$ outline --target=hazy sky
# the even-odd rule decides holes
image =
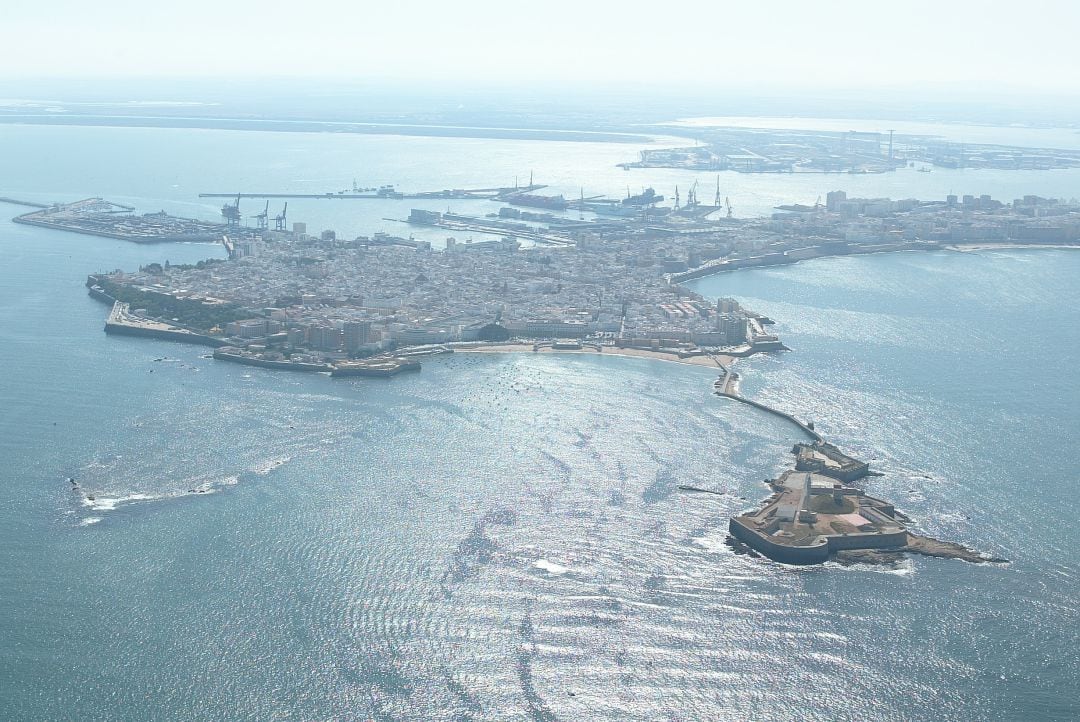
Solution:
[[[307,2],[193,0],[154,3],[143,0],[16,0],[6,3],[0,21],[0,77],[155,75],[237,77],[273,75],[451,80],[457,83],[614,78],[643,82],[726,86],[915,87],[956,83],[991,92],[1014,88],[1059,92],[1080,91],[1080,2],[1027,0],[1023,3],[961,0],[886,2],[847,0],[726,2],[722,0],[631,0],[601,3],[563,0],[434,2],[426,0],[314,0]]]

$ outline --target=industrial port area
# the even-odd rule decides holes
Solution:
[[[134,208],[95,197],[71,203],[46,205],[14,201],[19,204],[37,206],[39,210],[15,217],[14,222],[54,229],[144,243],[187,242],[218,242],[222,240],[222,225],[213,222],[175,217],[162,211],[137,215]],[[257,229],[243,228],[238,226],[232,229],[233,241],[258,238]]]

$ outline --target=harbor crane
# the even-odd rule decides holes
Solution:
[[[286,201],[280,214],[276,215],[274,219],[275,223],[275,230],[280,231],[285,231],[287,223],[287,203]]]
[[[729,219],[733,217],[733,211],[732,206],[728,197],[725,197],[725,203],[727,211],[725,216]]]
[[[239,226],[241,222],[241,216],[239,208],[240,200],[240,195],[238,192],[235,202],[231,204],[226,204],[222,206],[221,213],[228,227]]]
[[[720,180],[720,176],[718,173],[717,178],[716,191],[714,205],[718,210],[721,206],[721,201]]]
[[[268,218],[269,200],[267,200],[266,205],[263,211],[253,216],[256,221],[256,227],[259,229],[266,229],[268,226]]]

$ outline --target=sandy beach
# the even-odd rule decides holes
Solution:
[[[637,348],[618,348],[605,346],[601,352],[591,347],[584,347],[580,349],[556,349],[549,347],[541,347],[535,353],[586,354],[598,354],[645,358],[713,368],[728,367],[735,361],[734,357],[722,355],[712,355],[681,358],[676,354]],[[489,345],[468,347],[458,347],[454,349],[455,353],[534,353],[532,344],[493,344]]]

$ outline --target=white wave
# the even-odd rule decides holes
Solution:
[[[93,516],[91,517],[86,517],[80,520],[79,526],[89,526],[98,523],[102,521],[103,517],[97,516]]]
[[[122,504],[159,499],[165,497],[138,493],[126,496],[118,497],[101,497],[93,495],[84,495],[82,505],[97,511],[112,511]]]
[[[161,501],[195,495],[201,495],[217,493],[221,488],[238,484],[239,477],[232,475],[203,482],[186,490],[160,494],[135,493],[123,496],[101,496],[84,492],[82,498],[82,505],[95,511],[102,512],[114,511],[119,507],[144,502]]]
[[[285,464],[292,459],[288,456],[280,456],[255,464],[252,468],[253,472],[260,475],[265,475]]]
[[[540,559],[535,562],[533,566],[550,574],[556,576],[565,574],[571,570],[567,567],[557,564],[545,559]]]
[[[694,539],[692,543],[710,552],[724,552],[727,548],[726,543],[727,533],[701,536]]]
[[[899,576],[909,576],[915,573],[914,565],[909,557],[896,562],[885,564],[868,564],[864,563],[842,564],[830,561],[825,564],[833,570],[841,570],[857,572],[866,572]]]
[[[239,476],[232,475],[208,481],[191,488],[186,493],[182,492],[170,496],[185,496],[191,494],[204,494],[215,493],[223,487],[236,485],[239,481]]]

